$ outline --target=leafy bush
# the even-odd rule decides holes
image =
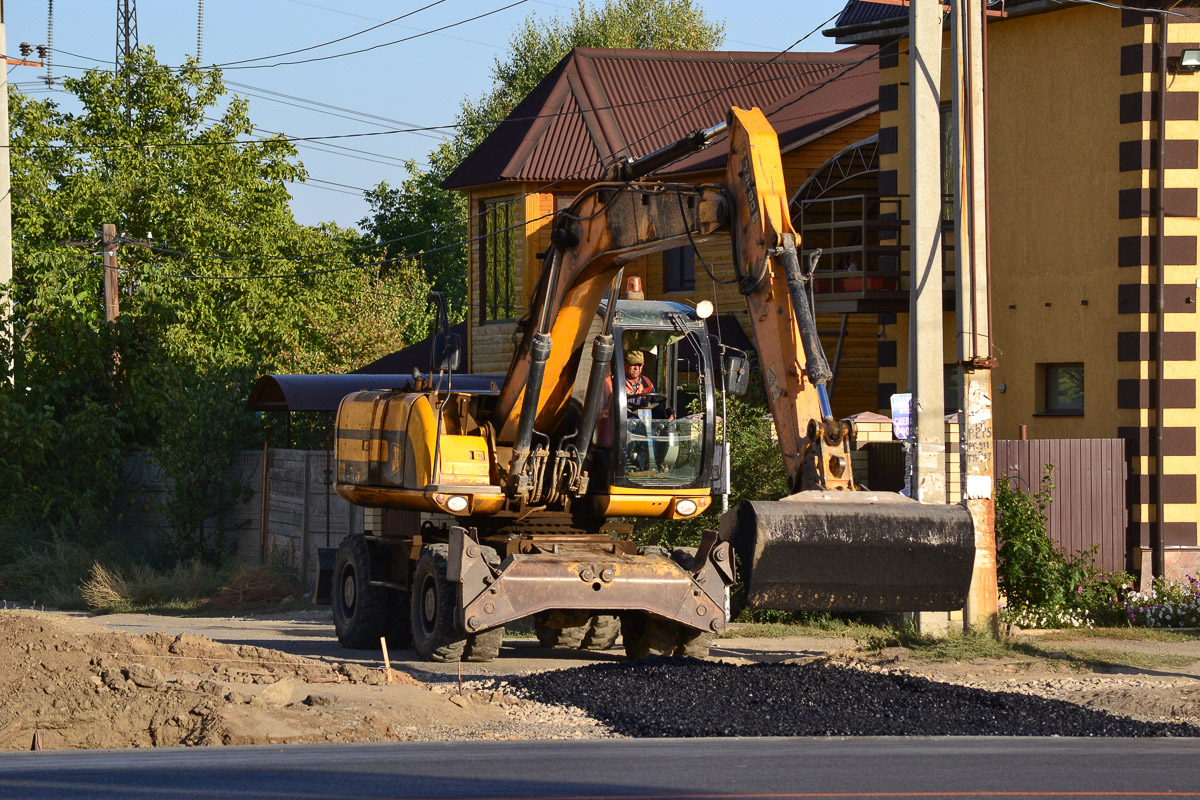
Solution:
[[[1121,609],[1112,602],[1123,586],[1133,584],[1128,573],[1105,573],[1095,565],[1096,547],[1071,555],[1066,554],[1046,533],[1046,509],[1051,502],[1053,465],[1047,465],[1038,490],[1030,494],[1013,488],[1006,474],[998,480],[996,506],[997,570],[999,589],[1008,602],[1001,612],[1001,619],[1008,624],[1031,628],[1085,627],[1119,624],[1124,620]]]

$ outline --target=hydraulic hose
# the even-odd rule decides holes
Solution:
[[[547,362],[551,352],[552,340],[550,335],[538,332],[533,337],[531,351],[531,360],[527,383],[525,387],[520,420],[511,465],[510,474],[514,479],[523,472],[529,456],[534,429],[534,419],[536,414]]]
[[[818,331],[805,289],[807,278],[802,272],[793,237],[785,234],[783,246],[779,249],[785,270],[786,280],[794,312],[796,316],[806,360],[806,371],[810,380],[822,389],[833,376],[819,339]]]

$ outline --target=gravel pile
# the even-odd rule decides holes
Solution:
[[[679,658],[654,658],[632,663],[608,663],[510,678],[505,689],[536,702],[578,707],[619,737],[957,735],[1157,737],[1200,736],[1200,727],[1183,723],[1146,722],[1083,708],[1068,702],[942,683],[896,671],[870,671],[830,664],[761,664],[746,666]]]

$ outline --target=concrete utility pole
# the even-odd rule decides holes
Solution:
[[[998,631],[993,485],[993,429],[990,369],[995,366],[990,335],[990,303],[988,257],[985,66],[985,0],[952,0],[954,157],[955,251],[957,255],[956,293],[959,382],[962,391],[960,424],[962,497],[973,519],[976,541],[976,556],[963,624],[982,630]]]
[[[0,86],[0,288],[0,316],[4,321],[6,338],[11,341],[12,335],[11,306],[12,300],[6,285],[12,281],[12,249],[10,144],[9,130],[7,64],[5,65],[3,82]],[[7,54],[3,0],[0,0],[0,52]],[[12,363],[6,366],[7,373],[12,377]]]
[[[911,127],[910,134],[910,280],[909,331],[909,386],[913,396],[911,469],[909,488],[911,496],[923,503],[946,503],[945,454],[942,254],[940,225],[943,205],[941,167],[940,98],[942,47],[942,12],[940,0],[914,0],[910,6],[909,50]]]
[[[102,228],[105,318],[107,322],[113,322],[119,314],[119,283],[118,276],[116,230],[114,224],[104,223]]]

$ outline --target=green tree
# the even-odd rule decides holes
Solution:
[[[334,226],[303,227],[291,217],[287,184],[306,175],[285,137],[255,138],[245,99],[227,97],[220,73],[187,65],[177,70],[156,63],[152,50],[142,49],[129,58],[120,75],[97,70],[63,82],[82,108],[73,114],[10,89],[14,224],[13,337],[0,340],[3,365],[14,364],[13,382],[0,382],[0,447],[7,455],[0,469],[0,522],[54,537],[104,527],[122,459],[130,450],[149,450],[176,488],[165,513],[176,527],[176,551],[219,556],[220,518],[239,493],[220,476],[240,447],[254,446],[262,422],[244,409],[250,380],[283,367],[319,366],[343,372],[426,335],[428,285],[412,264],[383,271],[359,233]],[[115,223],[120,239],[120,316],[113,324],[104,321],[97,239],[102,223]]]
[[[437,288],[445,292],[457,321],[462,319],[467,307],[467,248],[451,246],[466,239],[468,209],[462,192],[441,190],[440,185],[574,47],[705,50],[718,48],[724,41],[724,23],[710,21],[694,0],[606,0],[602,6],[591,6],[580,0],[568,19],[557,16],[545,20],[532,13],[510,38],[508,55],[502,60],[497,58],[492,70],[492,88],[475,100],[463,100],[455,138],[430,152],[428,170],[408,163],[408,176],[398,188],[382,183],[366,194],[371,213],[359,223],[371,238],[386,245],[387,253],[430,254],[422,259],[424,269]]]
[[[467,236],[467,202],[462,192],[441,190],[440,185],[459,163],[450,144],[442,144],[428,155],[430,167],[424,170],[413,161],[406,162],[407,176],[398,188],[382,182],[365,194],[371,213],[359,223],[374,242],[386,243],[382,251],[385,257],[401,259],[398,263],[418,266],[436,290],[444,292],[453,323],[461,321],[468,305],[466,248],[459,245]]]

